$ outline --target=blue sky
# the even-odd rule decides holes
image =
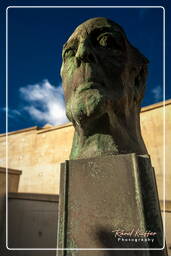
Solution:
[[[8,116],[9,131],[26,128],[37,125],[41,127],[47,123],[55,125],[67,122],[65,115],[65,110],[60,76],[61,56],[62,47],[69,36],[78,25],[89,18],[102,16],[109,18],[120,24],[124,29],[127,34],[129,41],[143,53],[149,60],[149,73],[145,97],[142,106],[144,106],[162,101],[163,97],[163,10],[160,8],[10,8],[8,11],[8,94],[9,109]],[[3,50],[5,45],[5,7],[11,5],[52,5],[78,5],[78,1],[57,1],[18,1],[6,2],[1,6],[2,20],[0,27],[4,39],[1,43]],[[0,133],[5,132],[5,60],[5,53],[4,49],[2,53],[1,71],[0,80],[3,85],[2,89],[0,110],[3,117],[0,128]],[[127,5],[135,5],[136,2],[144,6],[149,4],[166,6],[166,26],[168,31],[169,22],[167,1],[152,0],[154,1],[127,1]],[[82,5],[98,5],[117,5],[118,3],[123,6],[126,1],[85,1],[80,1]],[[166,82],[166,99],[171,98],[171,91]],[[166,30],[166,52],[169,48],[169,37]],[[168,81],[170,75],[167,71],[166,80]],[[166,72],[168,69],[167,65],[168,61],[168,56],[166,62]]]

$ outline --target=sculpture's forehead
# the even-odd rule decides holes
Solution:
[[[119,25],[105,18],[96,18],[88,20],[87,21],[78,26],[68,40],[69,42],[71,39],[80,38],[85,38],[90,34],[95,31],[102,31],[109,30],[115,32],[119,32],[123,34],[125,36],[124,32]]]

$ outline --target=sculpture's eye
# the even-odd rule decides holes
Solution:
[[[65,50],[63,54],[63,58],[64,60],[71,57],[75,56],[75,50],[73,48],[69,48]]]
[[[100,46],[106,48],[117,50],[123,50],[123,42],[121,38],[117,35],[114,36],[114,35],[110,33],[106,33],[101,35],[97,38],[97,39]]]
[[[112,48],[113,43],[114,39],[111,35],[104,35],[101,37],[100,38],[98,41],[100,46],[105,47]]]

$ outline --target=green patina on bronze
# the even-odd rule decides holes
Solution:
[[[64,46],[63,51],[63,61],[61,69],[61,74],[66,105],[66,114],[75,127],[75,133],[70,158],[71,159],[87,158],[110,154],[118,154],[129,153],[146,154],[147,151],[142,138],[140,128],[140,120],[139,116],[140,110],[140,104],[144,94],[147,72],[147,66],[148,60],[134,47],[129,42],[123,29],[117,23],[105,18],[94,18],[85,22],[77,27]]]

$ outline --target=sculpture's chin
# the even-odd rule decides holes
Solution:
[[[68,118],[71,122],[75,122],[80,124],[84,124],[85,120],[87,122],[90,118],[90,120],[99,118],[103,113],[104,115],[105,107],[105,100],[104,95],[101,94],[98,89],[88,89],[81,93],[77,93],[73,94],[68,102],[67,101],[66,108],[66,113]]]

